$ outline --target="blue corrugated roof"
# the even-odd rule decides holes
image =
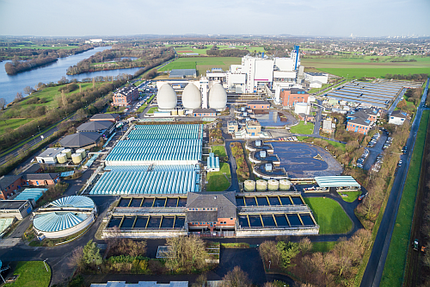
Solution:
[[[315,177],[315,179],[317,183],[320,187],[349,187],[351,186],[356,187],[360,187],[360,184],[351,176],[323,176],[321,177]]]
[[[33,199],[36,201],[40,199],[40,198],[43,194],[45,192],[49,189],[46,188],[26,188],[19,194],[13,199],[16,200],[26,200]]]

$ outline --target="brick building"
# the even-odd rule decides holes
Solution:
[[[283,107],[293,107],[297,103],[308,103],[309,101],[309,95],[305,90],[296,88],[291,88],[293,89],[282,89],[280,93],[280,97],[282,102]]]
[[[0,199],[6,199],[17,191],[23,186],[22,177],[18,175],[17,176],[13,175],[7,175],[0,177]]]
[[[370,130],[376,122],[377,119],[379,115],[379,112],[375,110],[369,109],[361,109],[357,111],[352,111],[347,114],[347,123],[346,127],[347,131],[350,131],[367,135]]]
[[[250,109],[256,110],[269,109],[270,107],[270,103],[266,101],[251,101],[247,103],[247,108]]]
[[[137,87],[133,86],[128,86],[122,88],[115,93],[113,97],[113,103],[111,103],[115,106],[126,106],[131,105],[132,101],[138,100],[139,94]]]
[[[38,173],[36,174],[24,174],[22,177],[23,182],[28,186],[54,186],[60,179],[60,177],[58,173]]]
[[[205,117],[216,116],[216,111],[213,109],[194,109],[193,112],[193,116],[196,117]]]

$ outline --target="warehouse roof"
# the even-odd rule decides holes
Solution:
[[[172,69],[169,75],[169,78],[175,78],[192,77],[196,77],[196,69]]]
[[[5,209],[11,210],[15,210],[20,208],[20,207],[24,205],[29,201],[25,200],[0,200],[0,210],[7,210]]]
[[[21,178],[21,176],[15,175],[5,175],[1,177],[0,178],[0,190],[4,190],[5,189],[13,183],[20,178]]]
[[[201,208],[217,208],[217,218],[236,218],[236,206],[235,191],[229,192],[221,192],[194,193],[192,192],[188,193],[187,204],[186,206],[188,210],[187,213],[187,221],[201,221],[200,217]],[[210,213],[213,211],[212,210],[206,211]],[[200,209],[195,211],[191,209]],[[211,218],[212,218],[212,215],[207,215]]]
[[[93,116],[92,116],[90,120],[102,120],[115,121],[120,118],[118,114],[97,114]]]
[[[352,186],[356,187],[360,187],[360,184],[351,176],[323,176],[321,177],[315,177],[315,179],[317,183],[320,187],[352,187]]]
[[[392,117],[404,118],[405,119],[407,118],[407,114],[406,113],[401,111],[402,110],[395,110],[397,111],[393,111],[391,114]]]
[[[45,188],[25,188],[21,193],[16,196],[13,200],[25,200],[34,199],[36,202],[43,194],[43,193],[47,191],[49,189]]]
[[[77,129],[78,132],[96,132],[103,131],[109,129],[113,126],[113,122],[109,121],[89,121],[91,122],[87,122],[79,126]]]
[[[87,146],[91,144],[96,144],[97,140],[101,137],[99,133],[91,132],[81,132],[75,134],[69,135],[60,140],[60,144],[65,147],[74,147],[74,148],[78,147],[78,148]]]
[[[253,104],[260,104],[269,105],[271,104],[267,101],[261,100],[253,100],[255,101],[250,101],[247,103],[248,105]]]
[[[49,148],[47,149],[37,156],[38,157],[54,157],[58,154],[59,154],[65,149],[63,148]]]
[[[24,180],[53,180],[59,176],[59,174],[57,173],[37,173],[33,174],[24,174],[23,177]]]

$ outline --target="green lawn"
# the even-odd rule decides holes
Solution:
[[[154,107],[150,108],[147,112],[147,114],[153,114],[153,113],[158,111],[158,107]]]
[[[16,129],[16,128],[20,127],[20,126],[32,121],[34,119],[23,119],[13,118],[11,119],[1,120],[0,123],[0,135],[3,134],[6,128]]]
[[[223,191],[230,187],[230,182],[231,176],[230,171],[230,167],[228,163],[220,163],[220,171],[218,172],[208,172],[207,175],[207,179],[208,183],[206,186],[206,190],[209,191]]]
[[[142,113],[147,106],[147,104],[142,104],[141,108],[140,106],[139,109],[137,111],[138,113]]]
[[[304,199],[306,203],[312,210],[315,218],[320,228],[319,234],[336,234],[347,233],[352,227],[352,223],[350,219],[339,204],[335,201],[331,199],[327,198],[319,197],[305,197]]]
[[[353,58],[354,59],[337,57],[329,58],[301,58],[301,64],[307,67],[313,67],[321,71],[339,76],[346,77],[350,79],[365,77],[382,77],[388,74],[406,74],[429,73],[430,69],[430,57],[417,57],[409,56],[408,59],[415,59],[417,62],[389,62],[393,59],[391,57],[369,56],[365,56],[367,57]],[[370,61],[371,58],[379,58],[380,62]]]
[[[290,128],[291,133],[302,134],[312,134],[314,129],[314,124],[309,122],[305,125],[304,121],[299,121],[301,122],[297,125]]]
[[[339,148],[344,151],[345,151],[345,144],[340,143],[328,140],[322,139],[319,140],[325,141],[329,144],[335,147]],[[311,137],[303,136],[297,136],[297,139],[300,141],[305,141],[303,140],[308,139]]]
[[[422,160],[426,135],[430,113],[429,111],[424,111],[418,133],[417,132],[416,142],[411,160],[407,177],[403,190],[402,197],[397,215],[395,226],[393,232],[389,249],[382,277],[381,286],[403,286],[403,276],[405,268],[407,254],[410,249],[411,240],[410,235],[415,204],[416,194],[419,187]]]
[[[18,278],[15,282],[6,284],[3,286],[10,287],[48,287],[50,282],[51,276],[51,269],[48,265],[48,273],[46,270],[43,261],[22,261],[18,263],[13,274],[16,275],[20,274]]]
[[[347,202],[353,202],[360,196],[361,192],[362,191],[351,191],[349,192],[343,192],[339,193],[341,196],[341,193],[348,196],[342,196],[342,199]]]
[[[232,64],[241,64],[241,58],[237,57],[188,57],[186,58],[180,58],[176,60],[161,68],[159,71],[169,71],[173,69],[197,69],[197,73],[198,75],[206,73],[206,70],[210,70],[212,68],[221,68],[224,70],[228,70]]]
[[[329,252],[335,246],[337,242],[335,241],[329,241],[325,242],[313,242],[312,245],[312,252]]]
[[[224,146],[213,146],[212,145],[211,150],[216,156],[222,157],[226,156],[226,151]]]

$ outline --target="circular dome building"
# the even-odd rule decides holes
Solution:
[[[42,234],[47,238],[59,238],[72,235],[84,229],[95,221],[95,217],[97,210],[93,200],[85,196],[68,196],[56,200],[37,210],[33,220],[33,225],[37,234]]]
[[[223,110],[226,108],[227,100],[227,93],[226,93],[224,88],[223,87],[220,83],[215,83],[212,87],[209,92],[209,107],[213,109],[219,110]]]
[[[175,108],[177,104],[177,97],[176,93],[172,87],[168,84],[166,83],[159,88],[157,95],[157,100],[159,109],[166,110],[170,110]]]
[[[184,88],[182,95],[182,103],[184,108],[189,109],[196,109],[201,107],[202,99],[200,91],[194,84],[190,83]]]

